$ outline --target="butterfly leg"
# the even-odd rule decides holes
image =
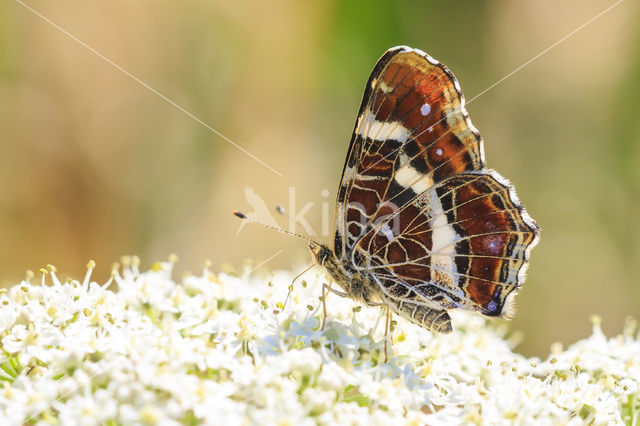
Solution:
[[[286,306],[289,299],[293,290],[293,286],[296,280],[308,271],[313,268],[317,264],[312,264],[312,265],[308,267],[294,278],[289,286],[289,290],[287,296],[283,305],[283,311]]]
[[[322,295],[321,300],[322,298],[323,314],[323,318],[321,326],[321,330],[324,330],[327,315],[326,310],[326,296],[328,295],[327,290],[341,297],[349,297],[348,294],[332,288],[331,284],[323,283]]]
[[[386,313],[385,334],[384,348],[385,358],[385,363],[389,362],[388,361],[388,349],[389,333],[392,315],[392,313],[391,309],[387,306],[386,309]]]

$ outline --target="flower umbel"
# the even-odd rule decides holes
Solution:
[[[554,423],[637,424],[640,419],[640,345],[636,323],[630,319],[621,335],[607,339],[595,318],[592,336],[564,349],[555,346],[546,360],[525,357],[514,352],[503,325],[462,313],[454,317],[454,333],[439,336],[399,319],[394,329],[389,361],[384,363],[384,311],[377,308],[354,309],[354,301],[331,295],[325,330],[321,330],[320,293],[324,277],[313,270],[288,293],[294,273],[279,271],[260,277],[213,274],[206,266],[200,275],[184,277],[179,283],[170,278],[175,259],[154,264],[148,272],[140,272],[137,257],[123,259],[124,269],[115,268],[111,278],[103,286],[91,281],[92,261],[82,282],[74,280],[59,281],[54,267],[44,268],[42,283],[33,283],[30,277],[0,294],[1,384],[0,415],[6,424],[57,422],[63,424],[189,424],[212,423],[226,424],[407,423],[412,424],[491,423]]]

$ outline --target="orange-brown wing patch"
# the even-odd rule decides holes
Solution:
[[[494,171],[483,171],[478,173],[463,174],[451,178],[437,188],[437,192],[447,217],[447,221],[461,238],[455,243],[455,258],[456,270],[459,275],[458,285],[468,294],[470,301],[468,308],[479,310],[488,315],[507,315],[510,294],[515,293],[523,282],[530,251],[537,244],[539,229],[523,208],[509,183]]]
[[[384,211],[378,207],[387,204],[399,208],[410,203],[421,192],[443,179],[454,174],[481,169],[484,165],[481,137],[470,121],[464,106],[464,99],[456,79],[446,67],[422,52],[402,47],[388,51],[378,62],[367,84],[344,169],[337,205],[337,227],[335,250],[338,255],[353,248],[371,229],[373,224],[384,220]],[[357,217],[360,222],[353,227],[345,217]],[[361,229],[360,234],[350,234],[348,229]]]

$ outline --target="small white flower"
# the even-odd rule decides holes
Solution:
[[[317,385],[327,390],[340,391],[344,390],[349,382],[349,374],[345,370],[341,368],[333,361],[329,361],[322,366],[322,370],[317,380]]]
[[[535,424],[632,424],[640,422],[640,342],[630,322],[622,335],[607,339],[595,319],[592,336],[565,348],[555,345],[547,359],[526,358],[513,351],[513,342],[506,339],[504,326],[487,325],[481,316],[454,313],[454,332],[442,337],[398,319],[388,363],[384,363],[384,311],[374,307],[353,311],[354,301],[328,294],[326,328],[319,330],[323,315],[319,298],[324,277],[318,270],[309,272],[288,292],[294,274],[282,270],[264,278],[213,275],[206,267],[200,276],[186,276],[180,284],[171,279],[172,262],[156,263],[149,272],[139,272],[137,258],[126,258],[126,268],[112,277],[114,291],[90,281],[91,265],[84,281],[59,282],[52,267],[44,285],[23,281],[0,295],[0,343],[4,352],[0,398],[0,416],[6,424],[38,423],[85,424],[109,423],[128,424],[398,424]]]
[[[326,391],[318,389],[312,387],[308,387],[303,391],[301,396],[303,405],[310,410],[311,414],[316,415],[331,409],[336,400],[337,395],[335,391]]]
[[[299,374],[304,376],[314,374],[319,370],[322,363],[322,360],[319,354],[311,348],[305,348],[301,350],[289,352],[291,370],[293,374]]]

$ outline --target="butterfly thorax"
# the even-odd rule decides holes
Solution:
[[[324,245],[313,242],[310,242],[309,246],[317,263],[324,268],[338,285],[352,298],[360,302],[367,303],[375,303],[379,301],[379,297],[375,291],[378,287],[372,284],[370,280],[364,275],[349,266],[346,262],[342,262],[338,259],[333,250]]]

